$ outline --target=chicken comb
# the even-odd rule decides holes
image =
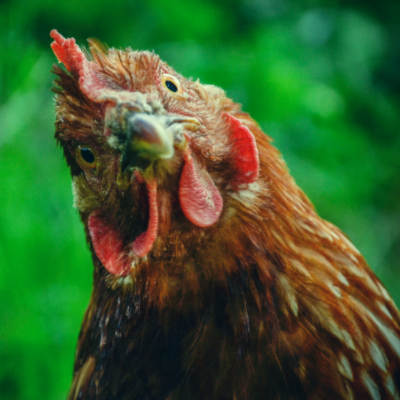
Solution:
[[[93,62],[87,60],[85,55],[77,44],[74,38],[65,39],[57,30],[52,30],[50,33],[51,38],[55,41],[51,43],[51,47],[58,60],[63,63],[67,70],[75,76],[79,78],[79,85],[82,92],[84,94],[91,100],[95,102],[100,102],[109,101],[107,94],[111,88],[105,78],[100,74],[98,65]]]
[[[52,30],[50,33],[51,38],[55,40],[51,43],[51,47],[58,60],[63,63],[67,70],[75,75],[82,76],[84,75],[84,70],[88,62],[84,54],[80,48],[76,43],[74,38],[65,39],[57,30]]]

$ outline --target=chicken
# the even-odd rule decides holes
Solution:
[[[93,258],[94,270],[93,292],[80,332],[69,399],[360,399],[400,399],[400,314],[387,291],[346,236],[337,228],[319,217],[310,202],[291,177],[279,153],[254,120],[218,88],[182,77],[153,53],[107,49],[90,39],[90,53],[84,54],[73,39],[65,39],[56,31],[51,31],[52,49],[65,69],[55,65],[56,121],[56,139],[61,145],[72,175],[75,208],[79,210]]]

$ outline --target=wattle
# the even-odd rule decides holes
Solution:
[[[124,238],[118,228],[112,226],[100,212],[95,211],[89,216],[88,225],[90,234],[95,252],[97,256],[103,265],[111,274],[124,276],[128,274],[132,265],[133,258],[129,253],[129,247],[132,249],[134,254],[139,257],[144,257],[150,252],[157,237],[158,226],[159,220],[157,202],[157,183],[154,181],[146,181],[146,184],[149,196],[149,221],[147,230],[134,239],[132,245],[128,246],[124,246]]]
[[[94,212],[89,216],[88,225],[90,234],[95,252],[97,256],[106,269],[112,274],[124,276],[128,274],[131,266],[132,261],[128,255],[124,250],[123,239],[119,230],[111,226],[104,217],[95,212]]]

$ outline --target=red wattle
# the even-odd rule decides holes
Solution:
[[[89,216],[88,224],[89,230],[95,252],[97,256],[106,269],[112,274],[124,276],[128,274],[131,267],[131,261],[128,256],[124,251],[123,240],[118,230],[110,226],[103,217],[102,217],[95,212]]]
[[[105,218],[95,211],[89,217],[88,222],[88,226],[94,249],[97,256],[106,269],[111,273],[115,275],[125,276],[129,273],[132,263],[132,259],[124,247],[124,242],[119,229],[111,225]],[[134,241],[132,247],[136,256],[143,257],[148,254],[152,247],[157,236],[158,226],[157,189],[157,181],[146,181],[149,197],[149,221],[147,230],[138,236]]]
[[[147,188],[149,197],[149,221],[147,230],[138,236],[135,240],[133,244],[133,250],[137,257],[143,257],[148,254],[152,247],[154,243],[157,236],[159,217],[158,213],[157,198],[157,184],[155,180],[153,181],[146,181]]]
[[[200,169],[193,159],[189,149],[185,156],[185,162],[180,179],[179,190],[179,197],[181,208],[185,216],[194,224],[200,227],[209,227],[218,221],[223,208],[223,200],[211,177],[205,169]]]

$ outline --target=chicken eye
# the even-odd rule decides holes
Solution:
[[[90,149],[88,148],[81,148],[81,153],[82,157],[86,163],[91,164],[95,161],[95,159],[94,155]]]
[[[165,84],[168,89],[173,92],[177,92],[178,90],[178,89],[175,84],[171,81],[170,80],[166,80]]]
[[[86,146],[78,146],[76,149],[76,157],[78,162],[83,168],[87,168],[92,169],[96,168],[97,163],[96,162],[96,157],[93,151],[90,147]]]
[[[182,86],[177,78],[173,76],[168,74],[164,74],[162,78],[162,83],[163,85],[168,91],[178,95],[182,94],[183,92]]]

